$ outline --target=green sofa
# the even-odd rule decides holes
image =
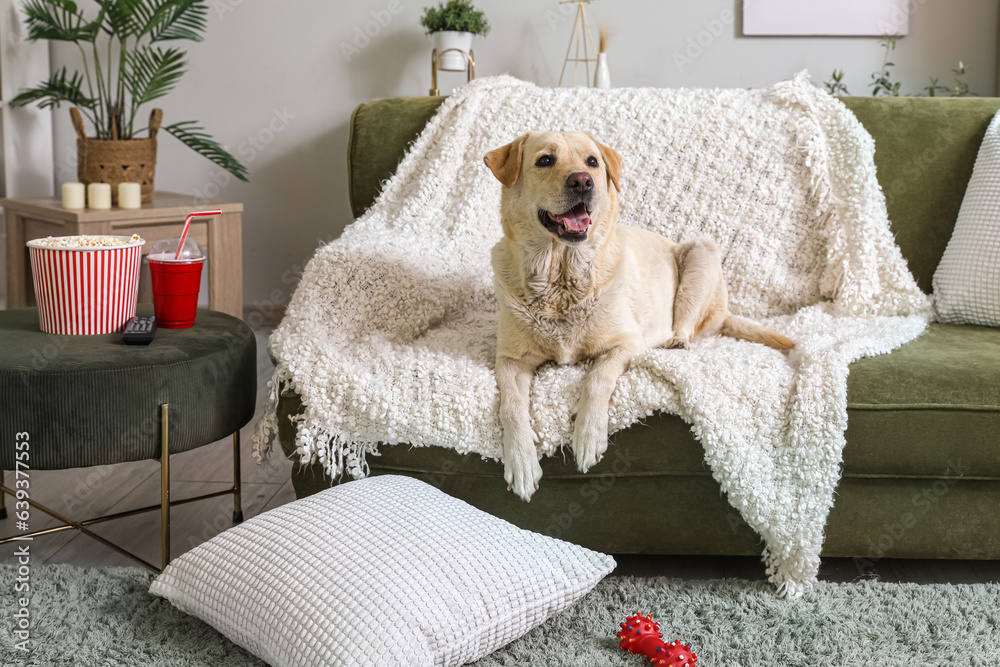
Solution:
[[[1000,559],[1000,329],[934,324],[924,336],[888,355],[862,360],[850,367],[848,419],[842,477],[828,523],[823,555],[872,559],[883,557]],[[610,553],[760,555],[762,542],[730,506],[704,461],[703,449],[680,418],[662,413],[616,434],[604,460],[584,475],[576,471],[572,456],[543,459],[544,484],[528,504],[506,491],[501,464],[439,448],[383,447],[380,457],[369,458],[372,474],[404,474],[419,478],[517,525]],[[894,233],[921,287],[930,293],[933,273],[950,237],[979,146],[1000,99],[882,98],[843,98],[875,139],[878,176],[886,195]],[[351,202],[355,217],[361,215],[377,196],[381,182],[390,177],[408,145],[434,113],[443,98],[392,98],[360,105],[353,114],[348,158]],[[301,465],[294,459],[293,484],[298,497],[307,496],[335,483],[316,465]],[[299,396],[286,391],[278,406],[280,440],[287,456],[294,450],[294,427],[289,418],[302,410]]]

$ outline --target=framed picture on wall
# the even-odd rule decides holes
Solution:
[[[908,0],[743,0],[743,34],[747,36],[880,36],[886,34],[903,36],[907,34],[909,21]]]

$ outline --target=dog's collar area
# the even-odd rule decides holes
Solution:
[[[542,225],[561,240],[572,243],[577,243],[585,240],[592,222],[590,215],[591,211],[585,202],[580,202],[562,213],[554,214],[545,210],[538,210],[538,218]]]

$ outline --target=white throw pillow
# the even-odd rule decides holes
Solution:
[[[616,564],[611,557],[572,544],[518,528],[418,480],[401,476],[381,476],[350,482],[259,515],[223,533],[173,561],[152,584],[149,592],[167,599],[178,608],[209,623],[226,636],[272,665],[294,667],[341,665],[460,665],[487,655],[550,618],[590,591]]]
[[[979,150],[972,175],[960,209],[955,228],[933,278],[934,299],[938,322],[972,324],[1000,327],[1000,112],[991,121]]]

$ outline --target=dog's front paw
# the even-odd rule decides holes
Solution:
[[[572,445],[577,466],[581,473],[585,473],[594,465],[600,461],[608,446],[607,427],[595,424],[585,419],[581,415],[576,422],[573,438]]]
[[[669,349],[689,349],[690,345],[690,341],[686,338],[675,336],[665,342],[662,347]]]
[[[523,500],[529,503],[533,494],[538,488],[542,475],[542,471],[535,448],[531,446],[530,451],[521,450],[513,451],[505,456],[504,467],[504,477],[509,489]]]

